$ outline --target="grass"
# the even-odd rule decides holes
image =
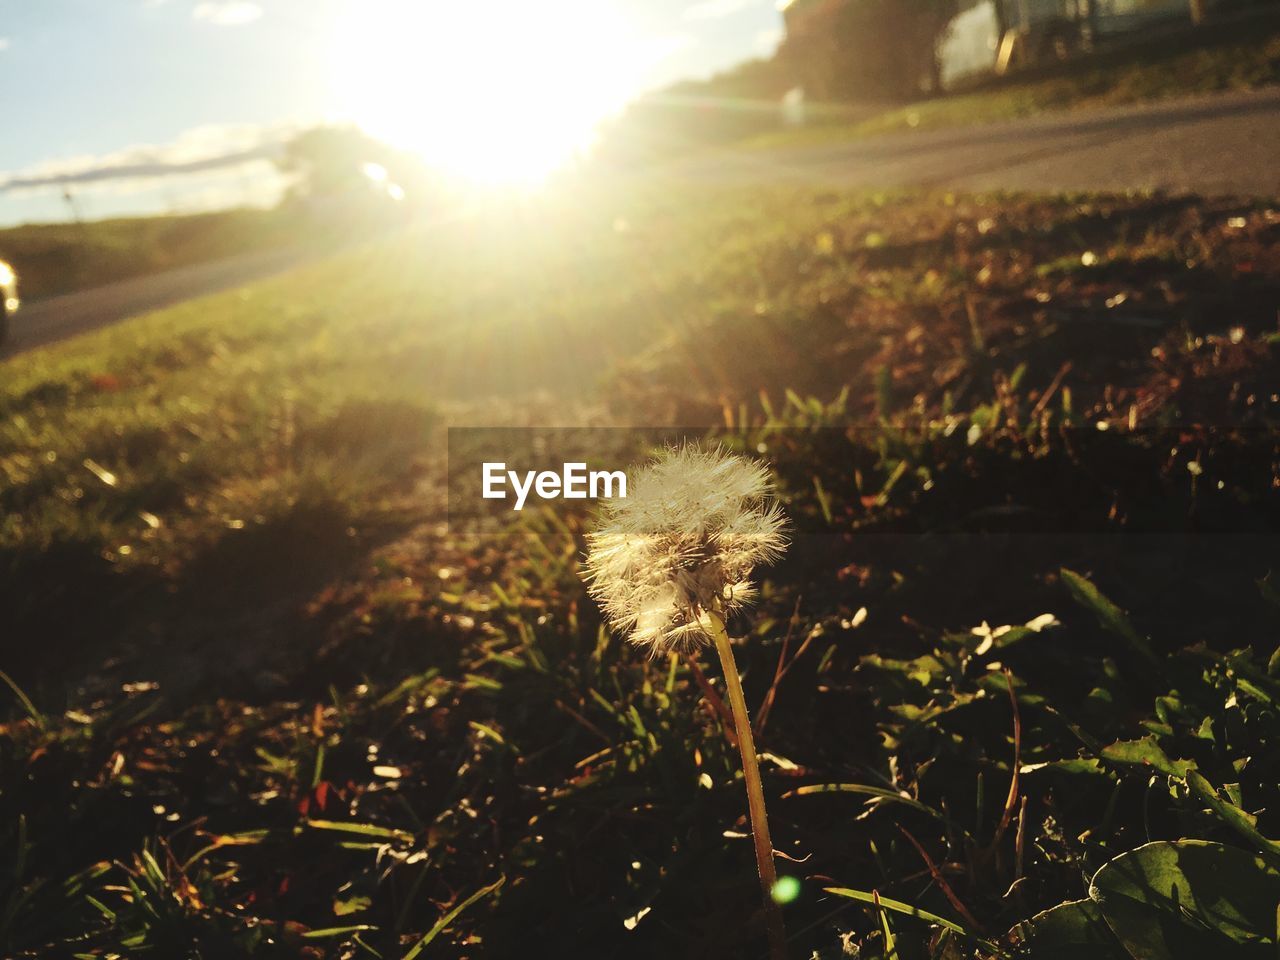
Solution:
[[[297,243],[298,231],[289,218],[276,211],[245,209],[203,214],[111,219],[84,223],[33,224],[0,229],[0,256],[12,264],[20,277],[22,297],[32,299],[92,288],[119,280],[208,261],[252,250]]]
[[[1123,876],[1121,856],[1173,858],[1188,877],[1224,862],[1265,884],[1277,823],[1274,555],[1278,216],[1267,203],[1133,197],[877,196],[773,190],[632,194],[538,201],[435,231],[406,232],[270,281],[164,311],[6,362],[0,394],[0,604],[6,641],[0,702],[0,946],[5,955],[308,956],[750,956],[763,948],[735,753],[691,661],[646,659],[607,635],[578,578],[587,508],[537,510],[487,536],[445,522],[444,426],[678,423],[771,458],[798,537],[786,561],[764,575],[761,603],[737,652],[759,740],[780,871],[800,882],[785,912],[795,957],[860,944],[865,956],[998,956],[1054,922],[1078,931],[1101,919],[1087,880]],[[1246,935],[1184,905],[1170,908],[1202,955]],[[1273,913],[1248,950],[1275,951]]]
[[[1238,28],[1227,39],[1202,47],[1163,43],[1158,47],[1126,51],[1069,64],[1043,75],[1014,76],[984,88],[891,108],[853,123],[822,123],[804,128],[769,133],[750,139],[750,146],[767,147],[828,143],[901,131],[953,128],[1018,119],[1062,111],[1119,106],[1234,90],[1251,90],[1280,83],[1280,31],[1273,19],[1251,26],[1252,33],[1243,36]]]

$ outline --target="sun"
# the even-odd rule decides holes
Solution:
[[[333,72],[340,112],[375,137],[416,152],[435,167],[477,182],[501,184],[539,182],[589,146],[599,122],[636,94],[652,61],[647,48],[606,0],[552,0],[546,3],[512,0],[484,3],[425,0],[349,0],[334,28]]]

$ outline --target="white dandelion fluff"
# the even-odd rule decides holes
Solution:
[[[628,497],[606,502],[600,528],[588,537],[587,575],[590,593],[601,604],[612,627],[657,654],[674,649],[687,649],[710,640],[708,610],[727,615],[751,600],[755,591],[748,578],[754,567],[776,560],[786,548],[785,519],[772,497],[768,467],[758,461],[726,452],[685,446],[669,449],[627,481]]]

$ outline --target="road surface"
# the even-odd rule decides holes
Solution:
[[[677,180],[718,183],[788,183],[869,188],[922,187],[986,190],[1078,191],[1145,190],[1280,197],[1280,87],[1251,93],[1232,93],[1170,102],[1063,114],[964,129],[911,132],[830,144],[745,150],[722,150],[671,163],[657,173]],[[14,319],[10,341],[0,353],[9,356],[154,309],[281,272],[305,260],[308,255],[294,250],[243,255],[27,304]]]
[[[231,288],[284,271],[314,256],[313,252],[285,249],[245,254],[141,277],[127,279],[96,288],[25,303],[11,320],[10,337],[0,350],[1,359],[124,319],[199,296]]]
[[[1067,113],[961,129],[910,132],[818,145],[719,151],[669,165],[667,173],[679,179],[712,180],[716,182],[823,184],[871,188],[920,187],[973,190],[1093,191],[1161,190],[1170,192],[1280,197],[1280,87],[1253,92],[1230,93],[1168,102]]]

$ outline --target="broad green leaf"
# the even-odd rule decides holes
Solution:
[[[1153,842],[1119,856],[1101,867],[1091,882],[1090,896],[1099,906],[1110,928],[1134,957],[1143,960],[1205,960],[1210,957],[1275,957],[1276,909],[1280,899],[1280,872],[1255,853],[1217,843],[1195,840]]]
[[[345,899],[335,899],[333,906],[333,911],[336,916],[347,916],[367,910],[372,906],[372,899],[367,896],[355,896]]]
[[[1256,817],[1230,801],[1222,798],[1210,782],[1194,770],[1189,770],[1186,776],[1187,785],[1196,797],[1208,806],[1229,826],[1265,852],[1280,858],[1280,843],[1263,835],[1256,827]]]
[[[1242,677],[1237,679],[1237,686],[1241,691],[1270,706],[1276,706],[1275,698],[1267,691]]]
[[[1153,664],[1160,665],[1160,660],[1154,654],[1146,640],[1140,636],[1121,609],[1099,591],[1096,586],[1085,577],[1064,567],[1060,571],[1063,580],[1076,602],[1092,611],[1105,629],[1122,640],[1141,658]]]
[[[1108,772],[1096,758],[1070,758],[1053,761],[1021,764],[1020,772],[1023,776],[1037,772],[1058,773],[1069,775],[1108,776]]]
[[[1149,736],[1137,740],[1116,742],[1104,748],[1102,752],[1103,758],[1114,763],[1145,766],[1170,776],[1184,778],[1194,766],[1192,762],[1184,760],[1171,760],[1153,737]]]
[[[1064,903],[1044,911],[1017,925],[1010,932],[1010,938],[1018,943],[1020,952],[1037,960],[1132,960],[1131,956],[1112,932],[1106,922],[1098,905],[1091,899]]]

